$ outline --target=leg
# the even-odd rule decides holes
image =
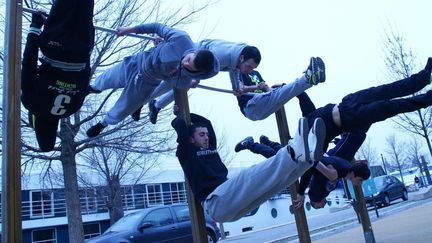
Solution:
[[[347,130],[358,129],[363,127],[368,126],[376,122],[382,121],[402,113],[415,111],[422,108],[425,108],[432,105],[432,89],[426,93],[408,98],[388,100],[384,100],[375,102],[368,104],[361,105],[352,110],[348,116],[345,115],[341,109],[341,115],[342,125],[343,129]]]
[[[65,62],[84,63],[89,62],[90,54],[94,44],[94,29],[92,20],[93,16],[93,10],[94,4],[93,0],[56,0],[53,5],[43,31],[40,37],[41,43],[41,50],[44,55],[52,59]]]
[[[316,108],[314,104],[306,92],[304,92],[299,95],[296,97],[300,100],[299,101],[300,108],[302,112],[302,116],[305,117],[311,113],[312,112],[316,110]]]
[[[123,88],[128,85],[128,82],[134,82],[137,77],[138,73],[139,63],[138,65],[136,55],[133,56],[127,57],[121,62],[106,70],[100,75],[96,78],[95,83],[91,85],[94,90],[101,91],[109,89]],[[132,72],[126,70],[132,70]]]
[[[273,156],[277,153],[278,150],[275,150],[269,146],[263,144],[257,143],[253,143],[249,148],[250,151],[254,153],[259,154],[265,157],[265,158],[269,158]]]
[[[281,148],[283,147],[280,143],[272,141],[266,136],[265,135],[261,135],[260,138],[260,143],[266,145],[270,147],[274,150],[277,151]],[[289,139],[292,139],[290,136]]]
[[[40,149],[44,152],[48,152],[52,150],[54,148],[56,139],[57,131],[59,120],[57,119],[40,119],[40,117],[36,117],[35,115],[32,115],[32,120],[33,126],[35,130],[36,136]]]
[[[303,92],[312,86],[306,82],[305,76],[300,77],[293,82],[282,86],[264,94],[256,94],[247,104],[244,110],[246,117],[254,121],[257,120],[261,120],[266,118],[281,108],[286,103],[290,100]]]
[[[293,161],[286,148],[283,148],[274,156],[260,163],[242,171],[235,177],[231,178],[215,189],[207,198],[205,202],[205,207],[212,217],[218,222],[235,221],[254,209],[274,195],[284,189],[291,184],[296,181],[299,176],[310,167],[310,163],[298,162]]]
[[[350,161],[353,159],[355,154],[361,146],[362,144],[366,138],[366,133],[362,132],[350,132],[348,133],[343,133],[341,138],[337,143],[335,147],[329,150],[326,154],[330,156],[337,156],[342,158],[348,161]]]
[[[350,94],[343,98],[342,103],[346,102],[352,106],[352,104],[367,103],[380,100],[386,100],[404,96],[411,95],[423,89],[426,85],[430,84],[430,79],[432,62],[432,58],[428,58],[428,63],[425,69],[416,74],[404,79],[387,84],[379,86],[366,89]]]

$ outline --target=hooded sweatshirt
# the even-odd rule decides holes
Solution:
[[[186,89],[190,87],[191,79],[206,79],[215,76],[219,70],[219,63],[216,57],[213,68],[210,72],[191,72],[186,69],[181,67],[181,61],[185,55],[195,51],[195,47],[194,44],[187,33],[181,30],[175,29],[163,24],[157,23],[151,23],[149,24],[142,24],[135,27],[136,33],[143,34],[156,34],[165,40],[149,50],[142,53],[142,62],[141,71],[148,79],[161,81],[164,80],[168,82],[176,88]]]
[[[247,44],[243,43],[239,43],[229,42],[224,40],[214,39],[205,39],[197,43],[197,47],[200,49],[207,49],[213,52],[219,61],[220,65],[220,71],[228,71],[230,78],[233,90],[239,90],[240,72],[238,66],[240,54],[247,45]]]

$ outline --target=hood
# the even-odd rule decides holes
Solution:
[[[188,70],[185,68],[181,68],[181,76],[186,76],[192,79],[201,80],[210,78],[218,74],[220,68],[220,64],[219,61],[216,56],[213,57],[215,57],[213,65],[213,69],[207,72],[192,72]],[[186,52],[185,52],[184,56],[189,53],[194,51],[196,50],[190,50]]]

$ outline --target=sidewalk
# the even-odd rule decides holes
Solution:
[[[422,205],[387,217],[381,218],[373,222],[372,223],[372,228],[376,242],[403,243],[432,242],[432,203],[426,203]],[[356,227],[329,237],[313,241],[317,243],[329,243],[340,242],[361,243],[365,242],[362,226],[360,225]],[[426,200],[432,202],[432,198],[428,197]]]

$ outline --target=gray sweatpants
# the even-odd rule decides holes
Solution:
[[[204,203],[204,207],[213,219],[219,222],[225,222],[237,220],[263,203],[270,198],[296,181],[305,171],[311,167],[311,163],[293,161],[286,147],[282,147],[276,155],[267,159],[262,162],[243,170],[237,175],[229,179],[215,189],[207,198]]]
[[[303,77],[298,78],[293,82],[284,85],[271,91],[266,93],[262,93],[254,94],[253,98],[249,100],[244,110],[245,116],[251,120],[255,121],[258,120],[262,120],[274,113],[290,100],[300,94],[312,86],[306,82],[308,81],[305,76],[301,76]]]
[[[121,121],[138,109],[140,106],[149,102],[151,95],[160,82],[157,80],[153,80],[142,75],[140,69],[141,62],[140,53],[133,56],[127,57],[121,62],[103,72],[102,74],[97,77],[93,86],[96,89],[102,91],[108,89],[124,88],[120,96],[114,105],[106,114],[102,122],[106,124],[114,125]]]

